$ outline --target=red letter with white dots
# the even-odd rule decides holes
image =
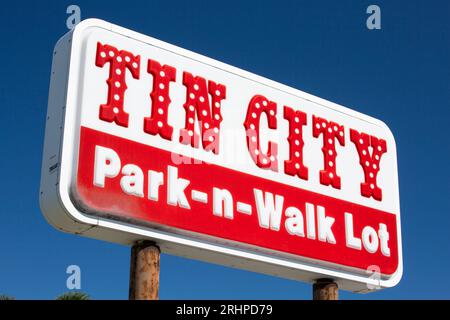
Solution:
[[[360,163],[363,169],[365,178],[365,182],[361,183],[361,194],[365,197],[372,197],[377,200],[382,201],[382,190],[377,185],[377,175],[379,171],[379,166],[382,155],[387,151],[386,142],[385,140],[376,138],[365,133],[360,133],[352,128],[350,131],[350,139],[355,145],[359,155]],[[372,147],[372,154],[370,154],[369,147]]]
[[[286,174],[294,176],[296,175],[302,179],[307,180],[308,178],[308,169],[303,163],[303,148],[304,144],[302,132],[303,132],[302,128],[307,124],[307,117],[305,113],[301,111],[295,111],[286,105],[284,108],[284,118],[289,121],[289,134],[288,138],[290,149],[290,156],[289,160],[285,161],[285,165],[284,170]]]
[[[324,169],[320,171],[320,183],[327,186],[332,185],[335,189],[340,189],[341,185],[341,180],[336,171],[336,158],[337,154],[335,144],[336,138],[342,147],[345,145],[344,132],[344,127],[336,123],[319,117],[313,116],[313,137],[318,138],[322,133],[323,137],[323,145],[322,150],[324,157]]]
[[[170,82],[174,82],[176,78],[176,69],[168,65],[161,66],[159,62],[149,59],[148,62],[147,71],[153,75],[153,88],[151,94],[150,94],[152,102],[152,111],[151,116],[144,119],[144,131],[153,135],[159,134],[163,139],[172,140],[173,127],[168,124],[168,108],[171,101],[169,94],[169,90]]]
[[[269,168],[274,171],[278,171],[278,162],[277,155],[278,145],[270,140],[269,143],[267,150],[267,155],[262,152],[260,144],[260,134],[259,130],[260,118],[263,112],[266,114],[268,121],[268,127],[271,129],[277,129],[276,108],[276,103],[268,100],[268,99],[261,95],[256,95],[250,100],[244,125],[246,130],[247,142],[248,149],[252,158],[257,166],[264,169]]]
[[[184,144],[192,144],[190,145],[198,149],[198,141],[194,126],[195,118],[196,113],[198,118],[203,148],[208,151],[212,150],[215,154],[219,154],[219,140],[220,124],[222,120],[221,111],[221,102],[226,96],[226,87],[221,84],[217,84],[213,81],[209,81],[207,86],[205,77],[195,76],[188,72],[183,72],[183,83],[186,87],[186,101],[184,105],[186,113],[185,128],[181,129],[180,134],[180,142]],[[209,95],[211,95],[211,106],[209,100]]]
[[[99,41],[97,45],[96,62],[96,66],[102,68],[106,63],[110,63],[109,73],[109,77],[107,81],[108,87],[108,94],[107,103],[100,106],[99,119],[109,122],[114,122],[119,125],[124,127],[128,127],[128,121],[129,115],[123,110],[124,98],[124,94],[127,88],[125,77],[125,73],[127,69],[129,70],[134,79],[139,79],[140,56],[135,56],[131,53],[123,50],[119,50],[113,46],[107,45],[102,45]]]

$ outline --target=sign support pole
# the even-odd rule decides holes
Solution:
[[[331,279],[318,279],[313,285],[313,300],[338,300],[338,286],[336,282],[335,282]]]
[[[134,244],[131,249],[130,273],[129,294],[129,300],[158,300],[159,286],[160,260],[160,248],[154,243],[150,241],[141,241]]]

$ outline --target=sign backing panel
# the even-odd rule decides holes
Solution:
[[[330,102],[166,43],[99,20],[91,19],[82,22],[55,45],[41,183],[41,207],[46,217],[54,226],[65,231],[125,244],[142,239],[153,239],[165,252],[304,281],[325,277],[335,278],[342,289],[362,292],[369,290],[367,285],[386,287],[394,286],[401,278],[402,268],[399,200],[395,142],[390,130],[380,121]]]

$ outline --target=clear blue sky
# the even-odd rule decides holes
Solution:
[[[366,295],[341,292],[341,298],[350,299],[450,298],[450,181],[449,161],[450,115],[450,1],[260,1],[244,4],[239,1],[129,1],[75,1],[80,6],[82,18],[96,17],[163,40],[379,118],[390,126],[397,140],[404,255],[404,277],[397,287]],[[52,51],[57,39],[66,32],[66,7],[72,2],[62,1],[7,1],[0,6],[0,110],[1,172],[0,195],[0,292],[22,298],[52,299],[66,290],[66,266],[78,264],[82,271],[82,289],[96,299],[127,299],[130,248],[55,231],[43,218],[38,205],[38,196],[43,139]],[[310,299],[311,285],[180,258],[162,255],[160,298],[165,299],[189,298]],[[366,27],[366,9],[372,3],[381,7],[382,30],[369,31]]]

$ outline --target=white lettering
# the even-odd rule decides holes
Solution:
[[[269,228],[272,230],[278,231],[280,228],[281,217],[283,206],[284,199],[282,196],[278,195],[275,196],[275,202],[273,194],[269,192],[265,192],[265,199],[263,199],[263,192],[258,189],[254,189],[254,193],[257,210],[258,217],[259,221],[259,225],[264,228]]]

